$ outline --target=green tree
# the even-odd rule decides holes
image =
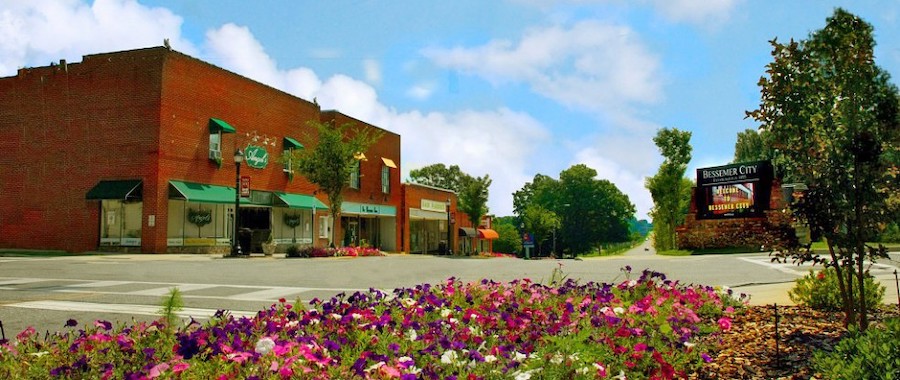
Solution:
[[[865,281],[867,259],[873,261],[886,255],[884,247],[875,248],[867,245],[889,218],[888,198],[898,192],[897,170],[890,157],[897,152],[900,127],[900,97],[888,74],[874,64],[874,42],[872,25],[842,9],[836,9],[823,29],[813,32],[807,40],[782,44],[773,39],[773,61],[767,65],[766,74],[760,79],[761,101],[758,109],[747,112],[769,135],[774,154],[773,161],[778,173],[788,181],[805,183],[809,189],[791,208],[793,215],[808,224],[813,232],[826,238],[829,254],[825,257],[798,249],[780,250],[777,259],[821,262],[837,271],[847,325],[858,324],[861,330],[868,326]]]
[[[653,220],[654,232],[654,247],[660,251],[670,250],[676,248],[675,233],[675,227],[683,221],[684,215],[685,203],[690,201],[690,185],[685,183],[684,174],[691,157],[692,148],[690,144],[691,132],[676,129],[662,128],[653,139],[664,159],[657,173],[646,180],[645,186],[650,192],[655,205],[650,213]]]
[[[537,204],[532,204],[525,209],[522,218],[526,230],[533,234],[539,255],[541,253],[542,245],[551,238],[557,229],[561,226],[560,219],[555,213]]]
[[[492,228],[498,233],[499,237],[498,239],[494,241],[493,248],[494,252],[507,253],[518,253],[522,248],[522,240],[518,230],[515,217],[507,216],[503,217],[494,218]]]
[[[459,193],[461,189],[461,184],[470,176],[460,170],[459,166],[455,165],[448,167],[441,163],[431,165],[418,169],[414,169],[410,171],[410,178],[412,182],[424,185],[450,190]]]
[[[325,123],[311,120],[308,124],[317,133],[314,135],[309,133],[305,136],[309,142],[316,141],[314,149],[308,150],[301,149],[293,151],[292,161],[297,163],[298,170],[305,178],[327,194],[333,225],[341,207],[343,199],[342,192],[348,186],[352,170],[357,170],[359,153],[364,153],[369,147],[382,137],[383,133],[372,129],[357,128],[351,123],[347,123],[337,126],[330,122]]]
[[[488,175],[481,177],[471,177],[467,175],[461,182],[460,185],[458,208],[465,213],[476,228],[480,223],[481,219],[489,211],[487,204],[489,193],[489,187],[492,183]]]
[[[757,161],[770,160],[772,153],[768,147],[769,145],[764,141],[767,135],[764,131],[759,131],[751,129],[747,129],[738,133],[735,145],[735,150],[733,163],[750,162]]]
[[[615,185],[604,179],[596,179],[597,171],[579,163],[560,173],[558,196],[555,207],[562,220],[562,227],[558,236],[561,246],[575,255],[589,251],[605,242],[628,241],[628,220],[633,217],[635,210],[634,206],[625,194],[621,193]]]

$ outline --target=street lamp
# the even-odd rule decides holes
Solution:
[[[446,254],[451,256],[452,252],[451,245],[452,239],[451,216],[451,200],[449,197],[447,200],[447,235]]]
[[[233,222],[232,247],[231,256],[240,256],[242,253],[238,237],[239,214],[241,185],[240,173],[241,163],[244,157],[244,153],[238,148],[234,154],[234,160],[236,167],[236,173],[235,202]]]

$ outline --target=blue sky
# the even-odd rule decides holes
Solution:
[[[586,164],[617,185],[636,204],[639,218],[645,218],[653,203],[643,186],[644,178],[655,173],[662,159],[651,140],[658,128],[673,127],[692,132],[693,158],[687,175],[692,177],[695,168],[729,163],[738,131],[757,126],[743,115],[759,103],[758,81],[771,57],[769,40],[803,39],[823,25],[836,6],[843,7],[874,25],[876,37],[876,63],[893,75],[896,84],[900,75],[900,1],[607,0],[305,1],[43,0],[0,0],[0,76],[12,76],[19,67],[43,66],[63,58],[76,63],[83,55],[161,45],[167,37],[174,49],[294,94],[402,135],[402,172],[435,163],[455,164],[474,176],[491,175],[490,213],[510,216],[513,193],[538,173],[553,176],[575,164]]]

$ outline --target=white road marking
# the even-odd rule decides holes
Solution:
[[[40,282],[48,281],[47,279],[33,278],[11,278],[7,280],[0,280],[0,285],[15,285]]]
[[[785,273],[800,276],[804,276],[809,272],[803,271],[799,271],[791,268],[792,264],[785,264],[772,262],[767,259],[760,259],[745,257],[740,257],[739,259],[747,262],[759,265],[768,267]]]
[[[158,296],[168,295],[172,288],[178,288],[179,291],[183,293],[183,292],[206,289],[213,288],[221,285],[205,284],[177,284],[172,286],[155,288],[137,291],[128,292],[128,294],[135,295]]]
[[[97,281],[95,282],[91,282],[87,283],[77,284],[68,285],[68,287],[84,288],[107,287],[123,285],[131,283],[127,281]]]
[[[127,304],[111,304],[86,302],[56,301],[44,300],[46,301],[32,301],[9,304],[3,306],[34,309],[77,312],[113,313],[146,315],[159,315],[159,306]],[[217,311],[213,309],[191,308],[185,307],[176,314],[181,317],[208,318],[213,316]],[[243,316],[250,317],[255,316],[258,312],[231,310],[228,312],[237,317]]]

